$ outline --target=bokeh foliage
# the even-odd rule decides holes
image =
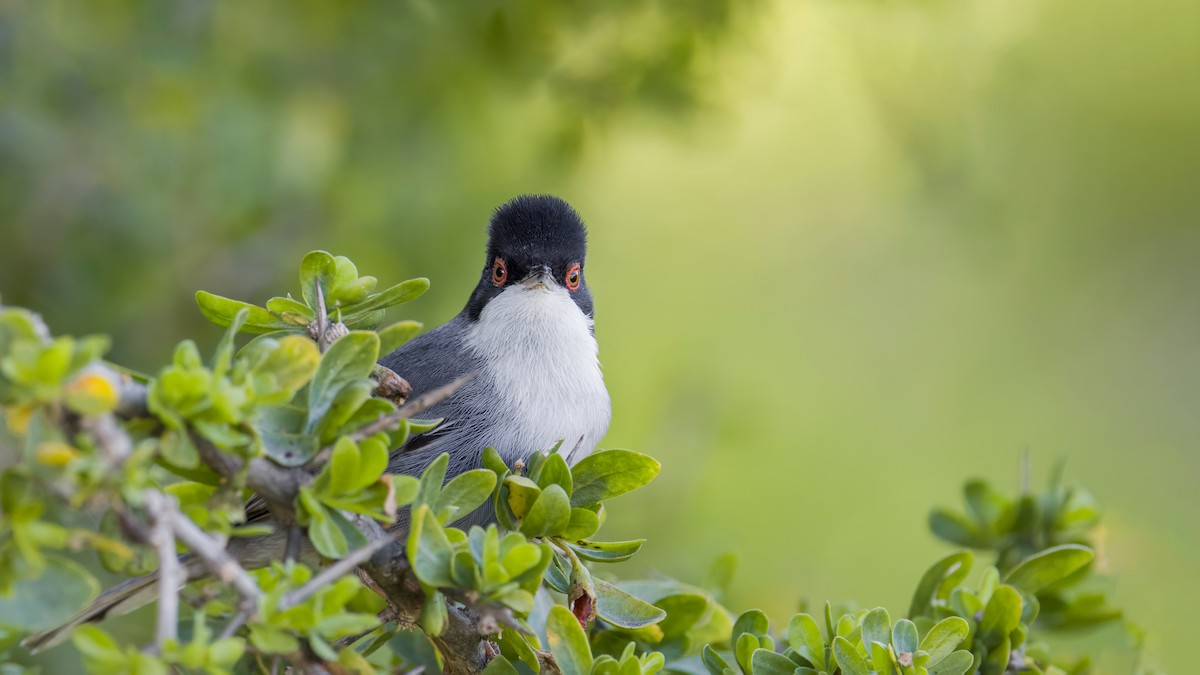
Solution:
[[[708,4],[541,8],[546,40],[520,40],[521,64],[485,57],[484,15],[436,3],[115,3],[11,2],[0,12],[0,295],[43,312],[57,332],[113,334],[116,357],[147,369],[166,361],[180,334],[215,342],[190,302],[194,287],[261,302],[289,284],[293,260],[310,248],[338,249],[372,270],[438,274],[438,283],[411,313],[431,326],[460,309],[479,264],[486,212],[519,191],[555,191],[572,200],[592,226],[591,278],[606,376],[618,408],[607,444],[645,449],[671,469],[629,511],[658,514],[649,531],[618,514],[608,526],[656,542],[639,556],[660,568],[703,574],[704,562],[728,547],[744,553],[733,596],[782,617],[798,598],[875,598],[896,612],[908,599],[896,589],[939,550],[931,538],[915,537],[894,551],[895,573],[874,570],[868,526],[904,533],[935,502],[950,503],[962,475],[981,473],[1016,486],[1017,454],[1028,445],[1038,475],[1060,454],[1109,507],[1103,564],[1123,574],[1117,597],[1148,627],[1153,651],[1177,671],[1187,663],[1187,607],[1200,601],[1198,591],[1161,582],[1200,576],[1200,537],[1191,482],[1197,472],[1200,311],[1188,293],[1200,284],[1200,205],[1194,189],[1200,151],[1195,2],[1168,0],[1144,11],[1113,0],[900,3],[822,0],[810,3]],[[889,509],[841,508],[846,523],[798,560],[775,543],[778,520],[760,515],[823,510],[841,499],[849,475],[864,492],[889,495]],[[570,91],[554,75],[566,64],[625,64],[628,86]],[[610,60],[612,42],[645,43],[687,77],[656,95],[663,73],[646,59]],[[711,498],[752,480],[761,487],[745,498]],[[714,522],[726,536],[704,536]]]

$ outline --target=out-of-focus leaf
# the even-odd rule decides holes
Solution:
[[[211,322],[222,327],[229,327],[240,310],[247,310],[247,316],[244,324],[239,329],[248,333],[264,333],[290,327],[290,326],[265,309],[252,304],[227,298],[203,291],[198,291],[195,295],[196,302],[202,314]]]
[[[409,320],[394,323],[378,331],[381,343],[380,354],[385,355],[404,345],[417,335],[423,326],[420,322]]]
[[[666,612],[633,596],[614,585],[599,579],[593,578],[597,604],[597,615],[606,622],[619,627],[629,629],[637,629],[657,623],[666,617]]]
[[[969,624],[963,619],[959,617],[947,617],[939,622],[926,632],[920,643],[920,650],[929,653],[929,663],[935,665],[952,653],[966,638],[970,630]]]
[[[974,658],[971,652],[964,650],[960,650],[952,653],[936,664],[931,664],[927,669],[928,675],[966,675],[970,670],[974,662]]]
[[[914,594],[908,614],[912,618],[926,613],[934,600],[945,597],[948,593],[943,590],[956,584],[963,579],[970,570],[973,560],[972,554],[968,551],[957,551],[947,555],[933,564],[923,575]]]
[[[986,606],[979,628],[980,633],[986,636],[1006,636],[1016,628],[1020,621],[1023,602],[1019,592],[1013,586],[1001,585],[995,591]]]
[[[71,560],[53,555],[46,555],[42,574],[36,578],[24,579],[12,585],[10,594],[0,594],[0,624],[29,631],[45,630],[61,624],[96,597],[99,591],[99,583],[86,569]]]
[[[899,619],[894,625],[892,629],[892,644],[897,654],[902,654],[907,653],[911,655],[916,652],[919,647],[918,631],[914,623],[907,619]]]
[[[423,294],[429,287],[429,280],[425,278],[416,278],[402,282],[371,296],[362,302],[344,307],[343,311],[346,316],[360,315],[375,311],[384,309],[413,300]]]
[[[641,547],[645,540],[636,540],[617,542],[582,542],[578,543],[568,542],[569,546],[582,558],[594,562],[619,562],[630,559]]]
[[[988,540],[979,530],[976,524],[967,519],[961,514],[941,508],[936,508],[929,515],[929,527],[936,536],[952,544],[974,548],[985,548],[988,544]]]
[[[1085,546],[1069,544],[1047,549],[1023,561],[1005,576],[1005,582],[1029,593],[1036,593],[1047,587],[1068,577],[1091,562],[1094,557],[1093,551]]]
[[[550,609],[547,620],[546,633],[550,649],[563,675],[589,675],[593,659],[587,638],[579,622],[569,609],[560,605],[556,605]]]
[[[787,633],[789,646],[820,670],[827,670],[826,664],[825,643],[816,620],[810,615],[805,613],[801,613],[793,616],[789,623]]]
[[[388,640],[388,644],[392,651],[403,658],[413,668],[423,668],[425,673],[441,673],[443,668],[440,656],[436,648],[427,636],[420,630],[416,628],[400,630]]]
[[[838,635],[833,642],[833,652],[843,675],[870,675],[871,671],[865,660],[852,643],[844,637]]]
[[[792,675],[797,667],[795,663],[783,655],[767,649],[759,648],[753,652],[751,660],[754,675]]]

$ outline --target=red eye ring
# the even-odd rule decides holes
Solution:
[[[573,263],[568,269],[564,279],[567,289],[571,291],[575,291],[580,287],[581,279],[581,267],[579,263]]]
[[[498,256],[493,263],[492,274],[492,282],[497,286],[503,286],[507,279],[508,271],[505,261]]]

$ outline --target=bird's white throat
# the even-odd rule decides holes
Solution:
[[[489,301],[466,336],[466,345],[480,357],[484,364],[484,376],[489,377],[512,417],[494,443],[499,451],[509,459],[548,449],[559,440],[563,441],[562,451],[574,462],[593,450],[607,430],[611,417],[611,407],[598,360],[598,347],[592,331],[593,321],[580,310],[564,288],[557,286],[529,288],[521,284],[511,286]]]

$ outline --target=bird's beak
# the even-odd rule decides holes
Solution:
[[[532,269],[526,277],[520,282],[528,289],[547,289],[553,287],[554,281],[551,271],[548,266],[543,265]]]

